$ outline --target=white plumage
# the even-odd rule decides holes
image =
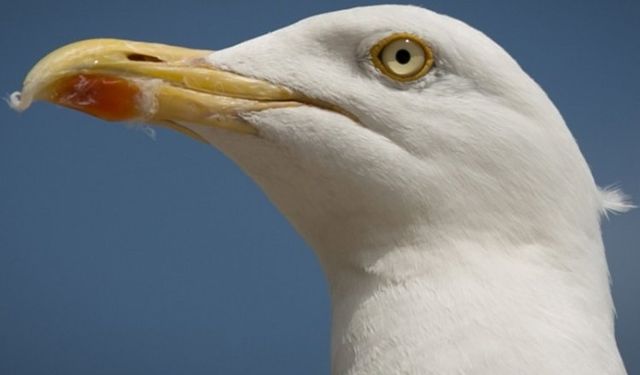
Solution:
[[[327,111],[307,107],[260,112],[247,118],[263,136],[252,141],[215,131],[200,134],[235,160],[263,189],[316,251],[330,282],[333,305],[332,366],[334,374],[625,374],[613,332],[613,308],[598,219],[605,206],[622,210],[628,207],[613,193],[600,193],[580,152],[558,111],[540,88],[507,53],[487,37],[460,21],[419,8],[404,6],[378,6],[320,15],[212,55],[211,63],[229,70],[284,85],[326,102],[339,104],[361,120],[361,124]],[[436,56],[435,68],[424,79],[412,84],[396,84],[377,72],[366,59],[370,45],[390,32],[412,32],[430,43]]]
[[[262,188],[316,252],[329,281],[333,305],[332,364],[333,374],[365,375],[376,374],[473,374],[477,375],[540,374],[622,375],[626,373],[615,343],[613,307],[599,221],[605,210],[624,211],[631,207],[618,190],[601,191],[594,182],[587,165],[562,118],[545,93],[504,50],[480,32],[459,21],[413,6],[373,6],[320,15],[206,57],[207,65],[288,88],[327,105],[323,106],[304,105],[242,113],[242,117],[258,132],[253,136],[185,122],[180,123],[236,161]],[[372,45],[392,33],[409,33],[427,42],[434,54],[435,66],[425,77],[411,82],[397,82],[383,75],[373,64],[369,55]],[[15,97],[15,107],[27,107]]]

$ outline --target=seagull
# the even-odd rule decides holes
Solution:
[[[110,39],[87,40],[64,46],[39,61],[26,77],[22,91],[12,94],[8,104],[22,112],[35,100],[45,100],[111,121],[141,122],[171,128],[219,149],[249,175],[313,248],[328,280],[332,303],[331,372],[336,375],[453,374],[483,375],[540,374],[626,375],[614,336],[614,309],[599,222],[607,212],[623,212],[633,207],[619,189],[599,189],[563,118],[546,94],[499,45],[482,33],[456,19],[414,6],[385,5],[348,9],[307,18],[292,25],[220,51],[199,50],[156,44]]]

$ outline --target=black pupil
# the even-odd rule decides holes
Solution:
[[[398,63],[402,64],[406,64],[410,61],[411,57],[411,56],[410,52],[405,49],[401,49],[396,52],[395,58]]]

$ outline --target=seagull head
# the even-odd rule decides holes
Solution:
[[[107,39],[78,42],[58,49],[39,62],[26,78],[23,92],[12,97],[13,107],[24,110],[35,99],[44,99],[109,120],[140,121],[170,127],[219,148],[251,176],[314,248],[325,265],[366,262],[383,255],[388,248],[443,241],[496,241],[526,243],[541,237],[553,241],[567,241],[566,233],[589,233],[597,224],[601,200],[585,161],[558,111],[542,90],[503,49],[485,35],[460,21],[414,6],[372,6],[314,16],[271,33],[220,51],[197,50],[154,44]]]
[[[13,94],[9,103],[18,110],[26,109],[34,99],[46,100],[109,120],[144,122],[168,127],[215,146],[240,166],[260,187],[315,250],[329,280],[333,305],[333,370],[334,374],[409,373],[624,373],[615,344],[611,298],[598,218],[604,208],[628,209],[615,192],[602,193],[595,184],[588,167],[564,121],[545,93],[503,49],[482,33],[457,20],[414,6],[373,6],[323,14],[229,48],[214,52],[155,44],[108,39],[82,41],[57,49],[38,63],[27,76],[22,93]]]

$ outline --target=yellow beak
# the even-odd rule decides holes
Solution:
[[[93,39],[70,44],[52,52],[35,65],[25,79],[22,92],[11,96],[11,104],[15,109],[24,110],[35,100],[45,100],[111,121],[140,121],[167,126],[183,132],[197,139],[202,138],[181,124],[217,127],[243,133],[255,133],[255,129],[240,118],[242,113],[282,107],[298,106],[310,100],[286,88],[262,81],[215,69],[205,59],[212,51],[190,49],[165,45],[110,39]]]

